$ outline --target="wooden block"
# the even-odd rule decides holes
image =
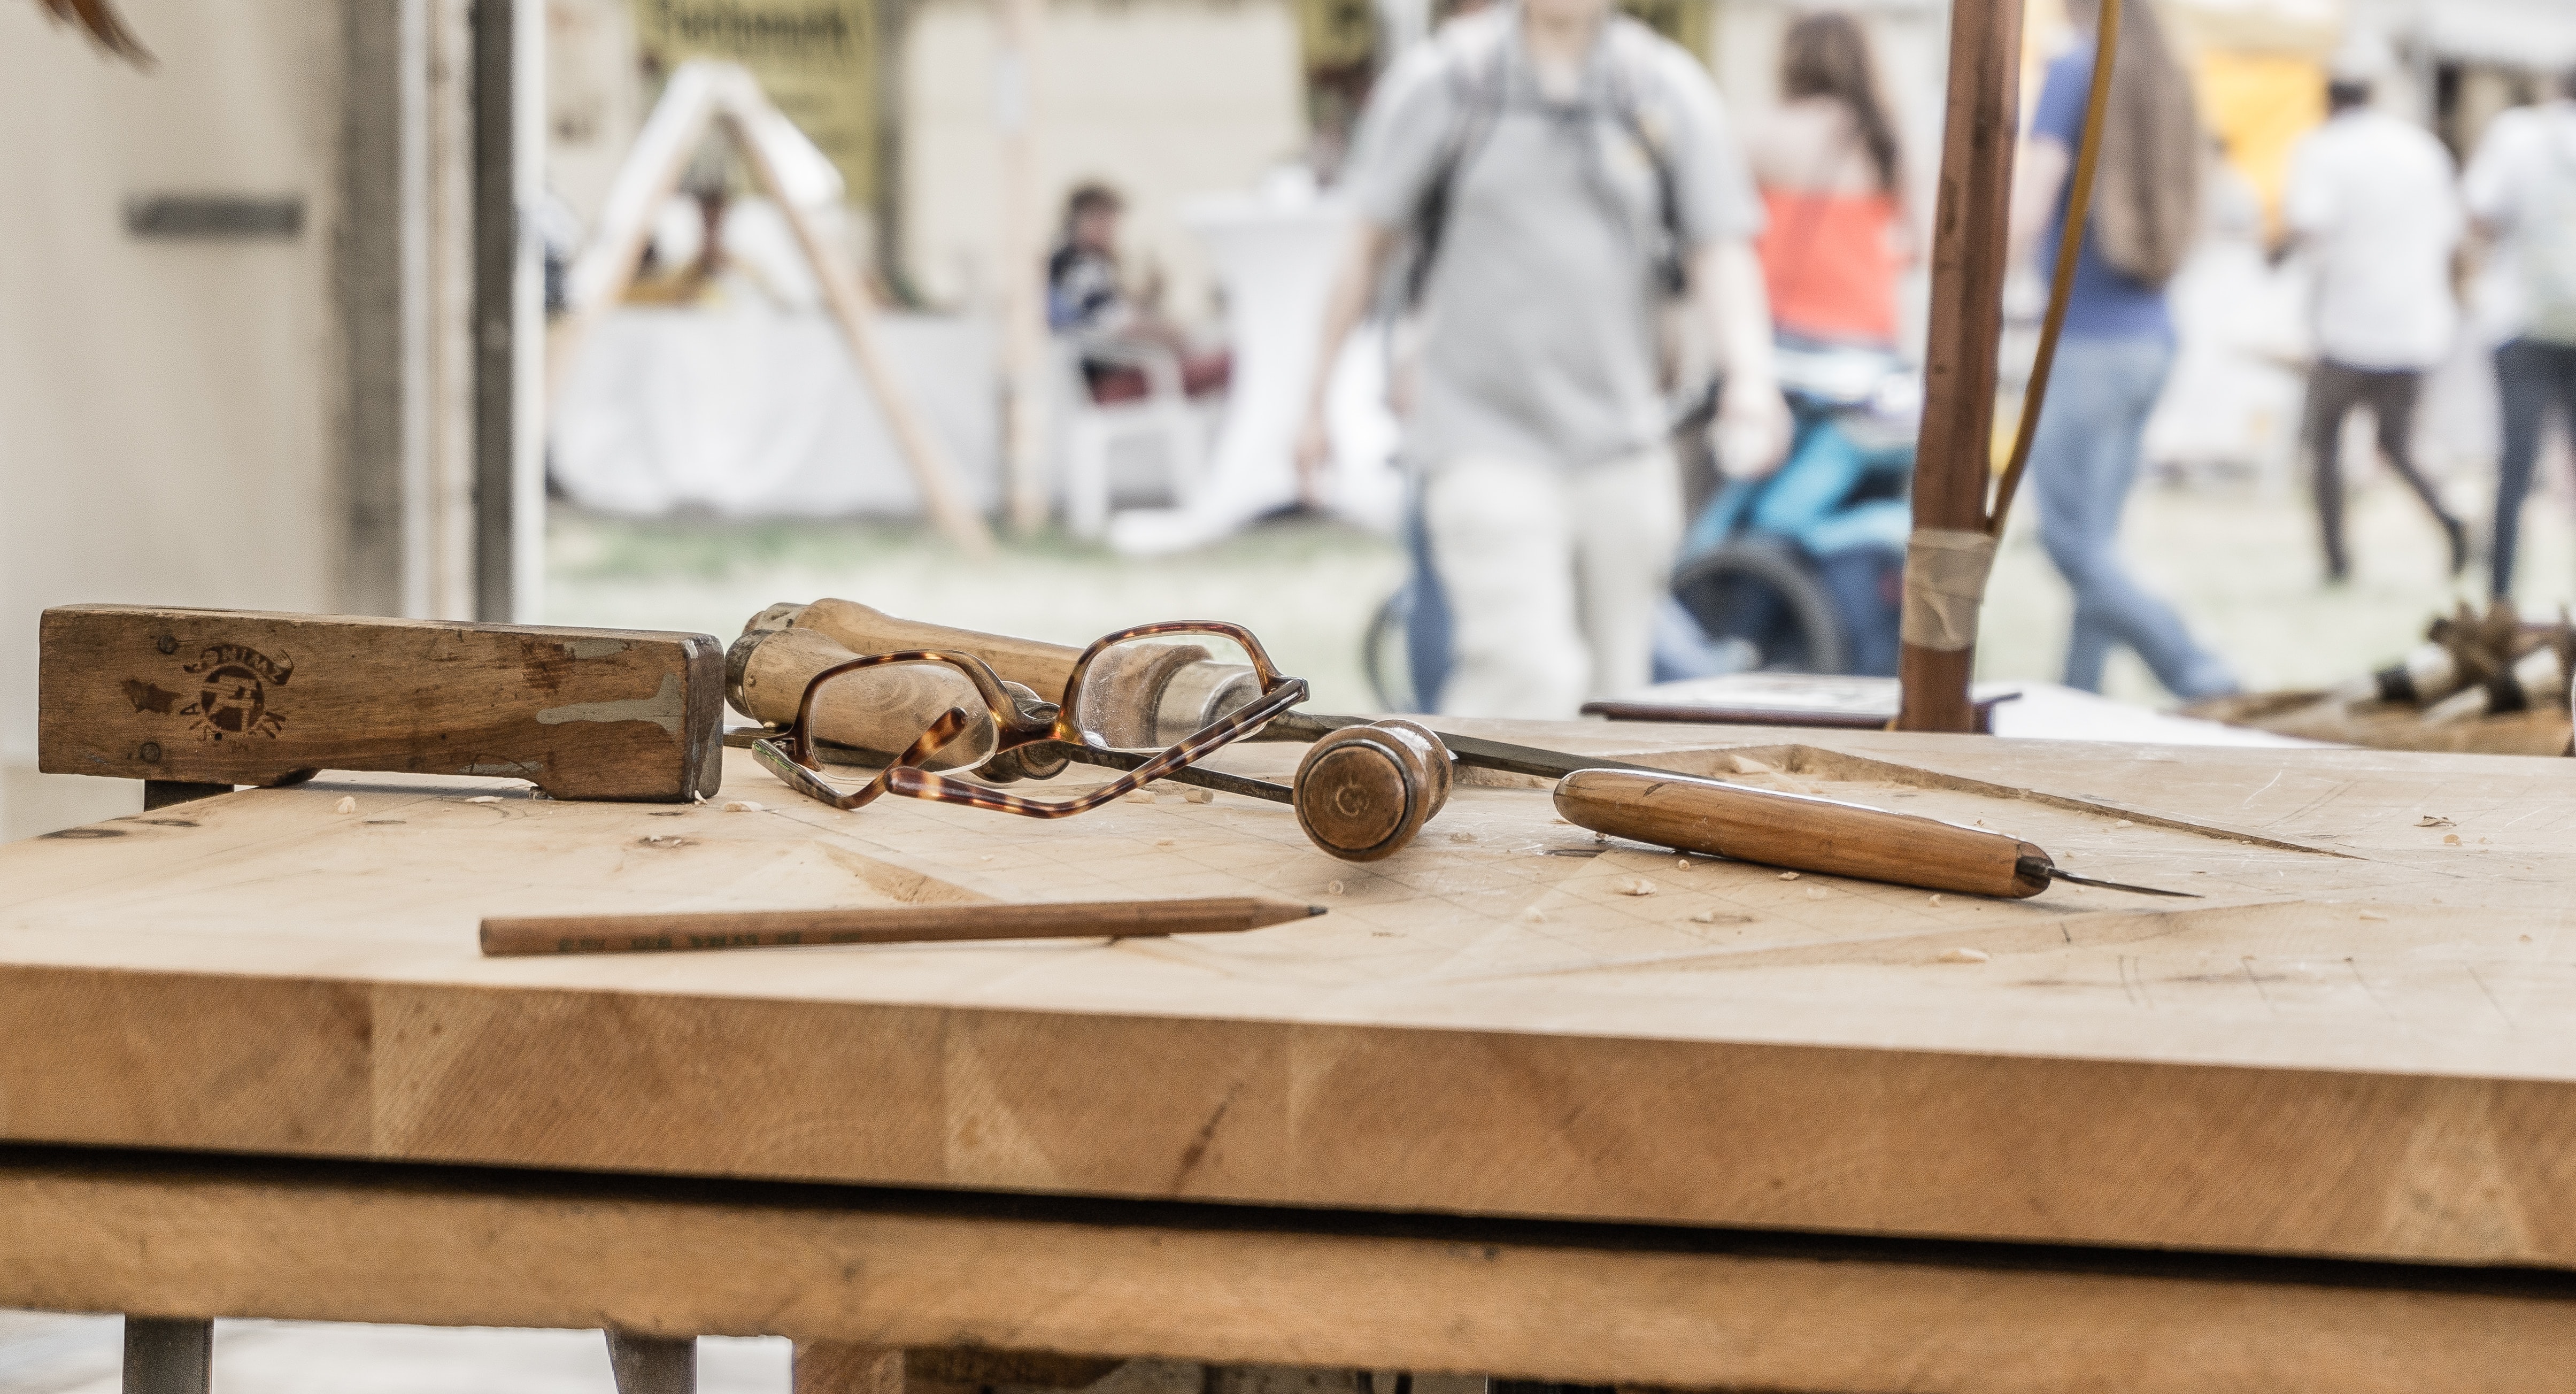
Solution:
[[[75,606],[47,610],[42,618],[39,681],[39,767],[46,772],[221,785],[275,785],[320,768],[524,778],[557,799],[679,802],[715,793],[721,776],[722,649],[706,635],[124,606]]]

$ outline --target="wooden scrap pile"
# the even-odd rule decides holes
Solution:
[[[2206,701],[2185,709],[2189,715],[2311,739],[2386,749],[2555,756],[2571,751],[2570,678],[2576,671],[2576,633],[2565,619],[2545,624],[2521,622],[2509,602],[2496,601],[2483,616],[2463,602],[2452,615],[2434,619],[2422,644],[2397,664],[2333,689],[2245,694]]]

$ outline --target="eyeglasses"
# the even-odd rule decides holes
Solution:
[[[792,789],[841,810],[857,809],[888,792],[1041,818],[1061,818],[1096,808],[1178,771],[1290,710],[1309,696],[1305,680],[1281,675],[1250,631],[1219,621],[1139,625],[1103,636],[1083,652],[1054,704],[1003,680],[980,657],[959,651],[917,650],[864,657],[823,669],[808,680],[794,722],[783,735],[753,741],[754,757]],[[1119,778],[1072,799],[1034,799],[997,790],[990,781],[1053,775],[1074,759],[1125,770]],[[869,771],[855,788],[836,783],[825,764]]]

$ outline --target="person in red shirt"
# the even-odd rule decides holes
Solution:
[[[1756,127],[1748,143],[1749,160],[1768,215],[1758,247],[1776,328],[1786,336],[1829,343],[1893,347],[1898,336],[1896,295],[1899,276],[1916,258],[1916,245],[1907,223],[1902,154],[1864,30],[1850,15],[1826,10],[1798,18],[1783,39],[1780,80],[1783,103]]]

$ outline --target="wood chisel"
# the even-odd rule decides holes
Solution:
[[[1746,787],[1623,762],[1437,731],[1458,764],[1558,780],[1554,804],[1567,821],[1594,831],[1648,843],[1775,866],[1972,894],[2017,898],[2038,894],[2053,880],[2155,896],[2199,898],[2191,894],[2100,880],[2059,869],[2045,850],[1999,833],[1840,801]],[[1272,721],[1263,738],[1310,739],[1349,724],[1352,718],[1292,713]]]
[[[1742,787],[1710,779],[1629,769],[1585,768],[1566,772],[1555,789],[1554,806],[1569,822],[1610,836],[1762,864],[1956,893],[2006,898],[2033,897],[2056,880],[2146,895],[2198,898],[2185,893],[2103,881],[2065,871],[2034,844],[1995,831],[1810,796]]]

